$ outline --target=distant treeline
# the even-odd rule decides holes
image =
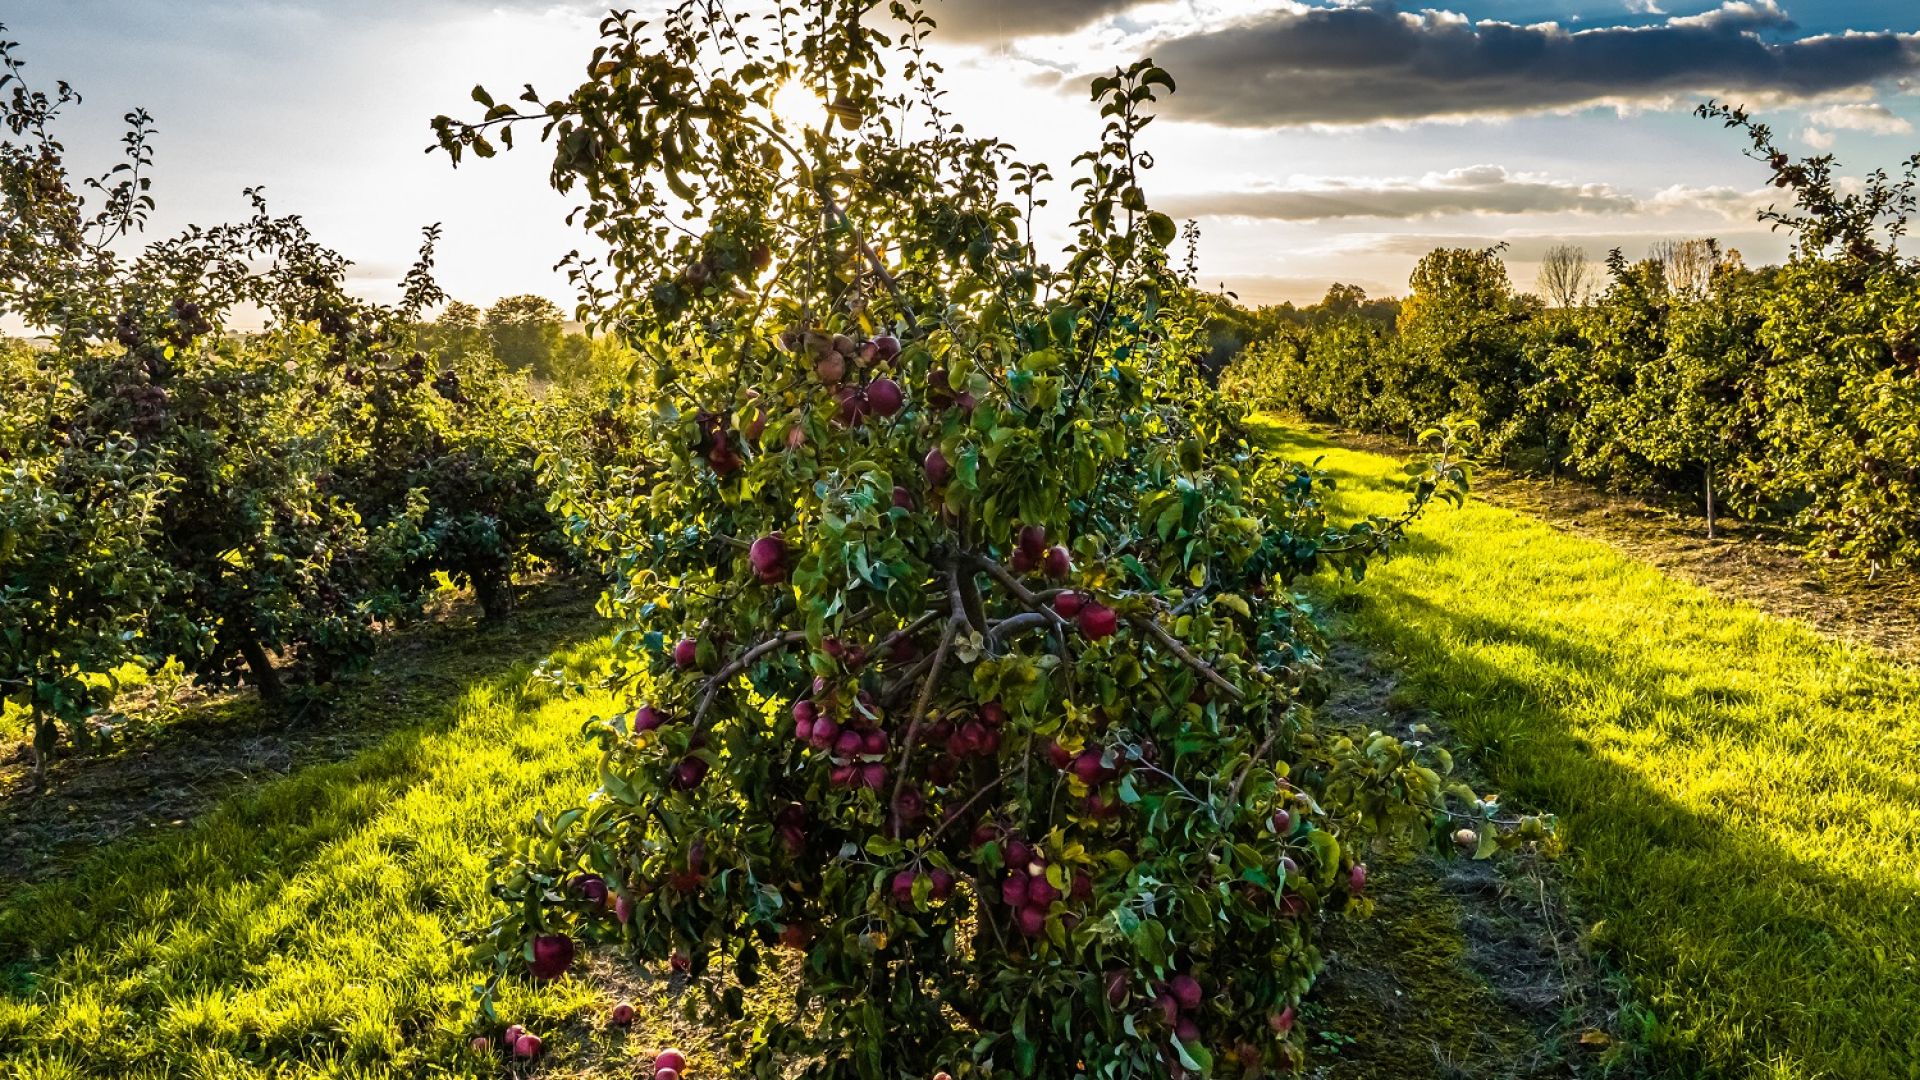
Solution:
[[[1248,340],[1222,376],[1262,406],[1358,430],[1407,435],[1445,419],[1479,426],[1486,455],[1515,467],[1569,471],[1612,486],[1689,494],[1711,521],[1715,506],[1796,525],[1815,554],[1877,571],[1920,564],[1920,263],[1896,250],[1914,206],[1914,160],[1901,178],[1875,174],[1855,189],[1836,183],[1831,156],[1792,162],[1739,113],[1714,112],[1752,135],[1756,154],[1795,197],[1795,208],[1761,215],[1795,235],[1795,252],[1785,266],[1752,268],[1710,239],[1664,243],[1636,262],[1615,250],[1598,266],[1573,247],[1550,253],[1534,295],[1515,291],[1499,249],[1438,249],[1420,260],[1405,300],[1371,299],[1357,288],[1336,285],[1317,306],[1260,309],[1220,323]]]

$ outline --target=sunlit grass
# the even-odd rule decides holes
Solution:
[[[413,726],[343,762],[311,767],[226,802],[191,827],[157,841],[118,843],[102,849],[69,880],[16,891],[0,910],[0,1074],[27,1077],[494,1075],[500,1064],[467,1050],[475,974],[457,943],[462,928],[492,915],[484,887],[487,858],[500,839],[522,828],[535,810],[576,804],[594,784],[593,758],[579,731],[583,720],[610,707],[605,699],[556,697],[522,665],[482,678]],[[605,1006],[592,986],[571,979],[545,990],[512,989],[503,1007],[538,1030],[555,1028]],[[574,665],[591,663],[602,645],[589,645],[560,654]],[[398,667],[384,677],[405,681],[410,672]]]
[[[1594,933],[1659,1021],[1655,1043],[1676,1058],[1747,1077],[1920,1077],[1920,672],[1665,576],[1598,542],[1572,537],[1524,515],[1477,503],[1428,514],[1403,552],[1357,586],[1318,586],[1317,597],[1349,632],[1378,649],[1404,676],[1403,688],[1442,716],[1508,796],[1560,814],[1576,900],[1599,925]],[[1388,480],[1397,463],[1276,425],[1269,434],[1295,458],[1323,458],[1342,483],[1344,509],[1386,513],[1405,501]]]

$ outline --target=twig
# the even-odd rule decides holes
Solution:
[[[706,689],[692,719],[692,726],[696,729],[700,728],[704,717],[721,688],[731,679],[747,669],[757,659],[782,647],[806,641],[808,637],[804,631],[786,631],[760,642],[723,667],[706,681]]]
[[[1150,617],[1136,617],[1130,621],[1146,630],[1179,659],[1238,703],[1245,700],[1244,693],[1211,666],[1194,655],[1155,620]]]
[[[969,556],[969,561],[986,573],[1016,597],[1028,610],[1040,614],[1050,626],[1066,626],[1066,620],[1042,601],[1041,597],[1029,589],[1001,565],[978,555]]]
[[[896,778],[889,810],[892,814],[892,834],[898,840],[901,823],[896,808],[904,790],[913,751],[920,728],[935,692],[954,638],[966,620],[958,585],[958,569],[949,571],[949,589],[951,613],[944,627],[930,667],[915,704],[896,766]]]

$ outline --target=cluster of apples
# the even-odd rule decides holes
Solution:
[[[901,386],[890,376],[872,372],[875,368],[888,366],[901,355],[901,341],[891,334],[879,335],[865,342],[857,342],[849,335],[808,329],[787,331],[778,338],[780,348],[805,360],[820,383],[833,388],[839,407],[835,420],[844,425],[856,425],[871,417],[888,418],[900,413],[906,402]],[[847,382],[849,374],[873,375],[862,382]]]
[[[895,902],[904,907],[910,907],[913,903],[913,893],[917,882],[924,877],[928,882],[928,896],[935,901],[944,901],[951,896],[956,883],[954,875],[943,868],[935,867],[930,870],[920,871],[905,869],[898,871],[890,881],[890,892]]]
[[[1106,763],[1102,750],[1091,748],[1085,749],[1076,754],[1057,741],[1050,741],[1044,750],[1049,764],[1058,770],[1072,775],[1089,789],[1085,802],[1087,813],[1098,818],[1106,818],[1118,813],[1121,805],[1117,795],[1105,789],[1104,785],[1118,776],[1118,769]]]
[[[528,1031],[519,1023],[505,1028],[499,1046],[500,1051],[519,1061],[531,1061],[540,1055],[544,1047],[544,1042],[540,1037]],[[493,1039],[483,1035],[474,1037],[471,1041],[471,1048],[477,1053],[490,1056],[496,1050]]]
[[[1000,841],[1005,871],[999,883],[998,900],[1010,910],[1014,926],[1025,936],[1036,937],[1044,933],[1047,918],[1054,903],[1067,898],[1080,903],[1092,899],[1093,879],[1084,870],[1076,869],[1067,875],[1059,875],[1066,884],[1064,892],[1048,874],[1049,865],[1045,856],[1026,840],[989,823],[982,823],[974,832],[972,838],[976,849],[994,841]]]

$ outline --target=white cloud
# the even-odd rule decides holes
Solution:
[[[1907,134],[1914,132],[1913,124],[1884,106],[1876,103],[1849,103],[1829,106],[1809,113],[1808,118],[1811,123],[1823,128],[1856,131],[1882,135]]]

